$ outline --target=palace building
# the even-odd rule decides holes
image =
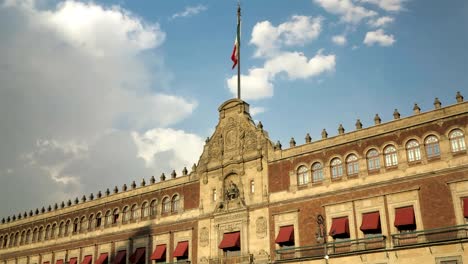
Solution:
[[[90,195],[5,218],[0,224],[0,264],[126,264],[181,263],[217,264],[226,263],[349,263],[380,264],[401,263],[468,264],[468,158],[466,146],[468,129],[468,104],[459,92],[453,104],[443,107],[436,97],[433,110],[422,112],[416,104],[413,115],[402,118],[396,109],[393,120],[383,123],[377,114],[372,125],[364,128],[358,119],[355,129],[348,132],[340,125],[335,136],[329,136],[324,129],[321,139],[313,141],[307,133],[304,144],[297,144],[293,138],[286,149],[279,142],[273,143],[261,123],[255,124],[249,113],[249,105],[242,100],[230,99],[219,107],[219,121],[212,136],[207,139],[198,163],[180,173],[162,174],[157,182],[153,176],[148,182],[133,183]]]

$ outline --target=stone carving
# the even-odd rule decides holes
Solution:
[[[256,234],[258,238],[263,238],[266,236],[267,226],[267,222],[265,218],[263,217],[258,217],[256,221]]]
[[[244,151],[248,151],[255,150],[257,146],[257,138],[256,134],[252,131],[251,131],[247,133],[245,137]]]
[[[227,189],[226,187],[225,197],[226,195],[226,200],[233,200],[239,197],[239,189],[236,184],[232,181],[231,180]]]
[[[226,149],[230,149],[228,150],[235,148],[237,140],[236,137],[236,131],[234,129],[230,129],[230,130],[226,132],[226,142],[225,140]]]
[[[200,257],[200,263],[209,263],[209,261],[206,257],[202,257],[201,259]]]
[[[203,227],[200,232],[200,246],[202,247],[206,247],[209,243],[209,233],[208,228],[204,227]]]

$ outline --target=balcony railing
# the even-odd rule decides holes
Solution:
[[[353,254],[365,251],[391,249],[424,246],[430,244],[450,243],[457,242],[461,240],[468,240],[468,224],[443,228],[431,229],[420,231],[401,233],[391,235],[391,240],[387,241],[385,236],[380,235],[361,239],[336,241],[323,244],[318,244],[311,246],[284,248],[276,250],[276,261],[285,261],[297,259],[317,259],[322,258],[327,255],[330,257],[349,254]]]
[[[449,241],[460,240],[468,238],[468,224],[463,225],[449,227],[433,229],[395,234],[392,235],[392,242],[394,247],[410,246],[422,244],[439,243]]]
[[[240,256],[233,256],[217,258],[213,258],[209,260],[209,263],[212,264],[249,264],[253,263],[253,256],[251,255],[242,255]]]
[[[386,237],[381,235],[366,238],[351,240],[345,240],[333,242],[326,243],[326,244],[310,246],[301,247],[287,248],[276,250],[276,260],[281,260],[303,258],[322,258],[326,255],[336,255],[368,250],[379,249],[385,248],[386,241]]]

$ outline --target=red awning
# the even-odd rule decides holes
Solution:
[[[48,261],[44,262],[42,263],[44,264],[50,264],[50,262]]]
[[[162,245],[157,245],[154,251],[151,256],[151,260],[161,260],[163,258],[166,251],[166,244],[160,244]]]
[[[369,231],[382,229],[381,228],[380,220],[380,216],[379,212],[371,212],[373,213],[369,213],[363,214],[362,219],[362,224],[360,228],[361,231]]]
[[[56,264],[63,264],[63,259],[60,259],[56,261]]]
[[[129,259],[130,261],[130,263],[134,264],[138,263],[145,254],[146,250],[147,249],[143,247],[141,248],[137,248],[136,250]]]
[[[466,198],[463,198],[463,203],[464,213],[464,217],[467,218],[468,218],[468,197],[464,197]]]
[[[233,248],[236,247],[240,247],[240,232],[235,232],[231,233],[227,233],[223,234],[223,239],[220,243],[218,247],[218,248],[223,249]]]
[[[108,255],[108,253],[101,253],[95,264],[100,264],[107,263]]]
[[[180,257],[187,256],[188,254],[188,241],[180,241],[182,242],[178,242],[177,246],[173,253],[173,257]]]
[[[349,237],[349,222],[348,217],[344,217],[340,218],[336,218],[332,219],[332,225],[330,229],[329,235],[333,237],[338,236],[348,235]]]
[[[286,226],[280,227],[280,229],[277,237],[275,241],[275,243],[279,243],[277,244],[283,243],[290,242],[294,241],[294,226],[290,225],[292,226]]]
[[[118,251],[113,263],[114,264],[125,264],[126,262],[126,250],[120,250],[122,251]]]
[[[86,255],[81,263],[82,264],[91,264],[92,260],[92,255],[87,255],[87,257]]]
[[[77,264],[77,258],[76,257],[74,258],[70,258],[69,263],[70,264]]]
[[[395,218],[394,225],[395,227],[411,225],[415,225],[415,217],[414,213],[413,206],[408,206],[410,207],[397,208],[395,211]]]

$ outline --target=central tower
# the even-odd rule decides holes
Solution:
[[[232,99],[223,103],[219,108],[219,121],[213,134],[207,141],[197,167],[196,172],[200,180],[200,210],[198,255],[200,263],[205,263],[212,259],[239,257],[240,259],[253,258],[257,261],[268,260],[270,247],[269,243],[268,222],[268,212],[267,207],[261,206],[268,203],[268,190],[267,163],[268,153],[273,152],[273,146],[261,124],[256,126],[249,113],[249,104],[239,99]]]

